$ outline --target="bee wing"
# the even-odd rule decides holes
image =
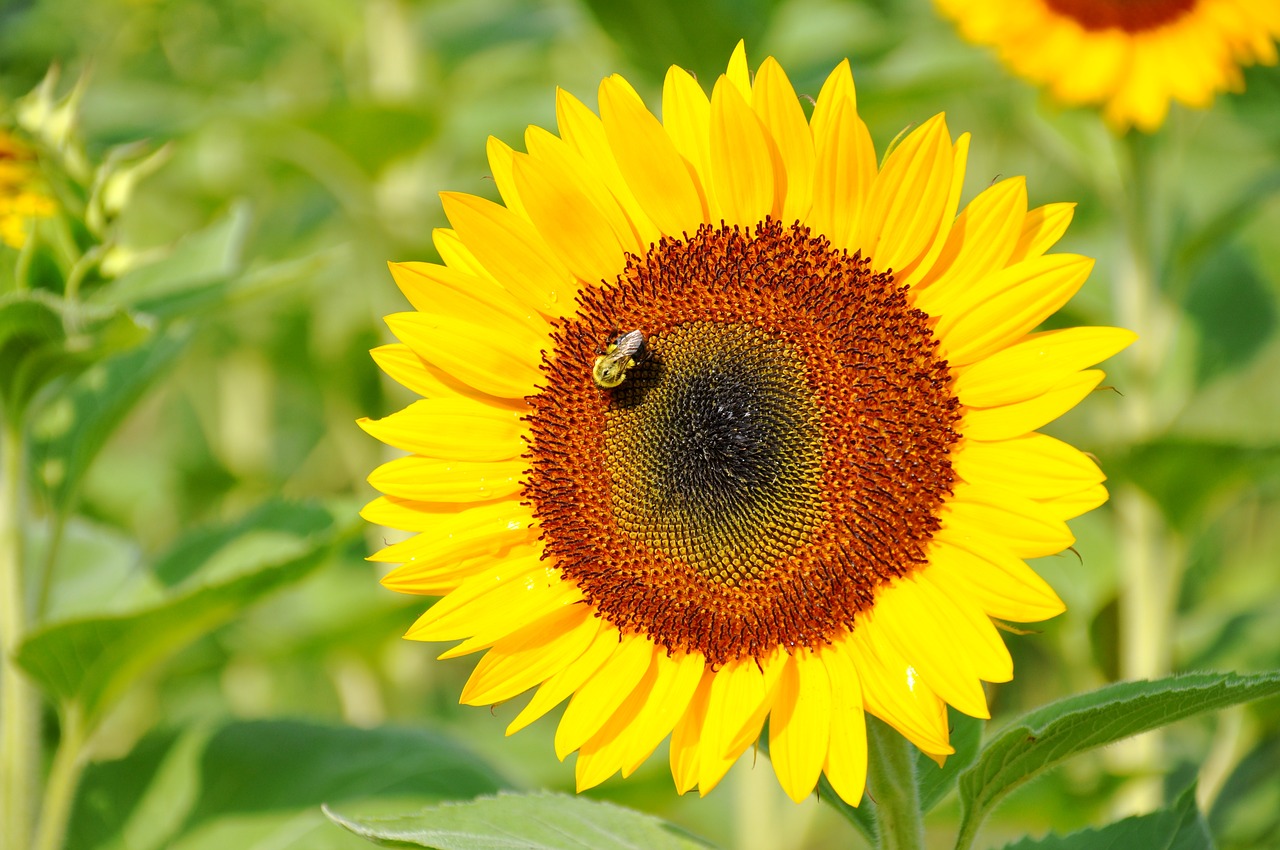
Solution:
[[[644,334],[639,330],[633,330],[619,337],[615,343],[615,354],[625,357],[633,355],[644,345]]]

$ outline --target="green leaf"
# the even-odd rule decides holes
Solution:
[[[870,796],[864,792],[863,797],[858,806],[852,806],[844,801],[830,784],[825,775],[819,775],[818,788],[819,798],[832,807],[842,816],[871,844],[875,844],[879,829],[876,806]]]
[[[127,614],[83,618],[47,626],[31,633],[18,649],[17,661],[57,701],[80,704],[89,729],[134,681],[189,642],[239,614],[248,605],[264,595],[303,578],[324,559],[338,538],[336,522],[331,521],[326,528],[299,540],[286,557],[280,557],[280,546],[266,547],[267,557],[257,561],[247,556],[236,565],[237,572],[208,583],[193,582],[161,603]]]
[[[70,304],[45,291],[22,291],[0,296],[0,361],[6,365],[0,372],[0,397],[8,409],[20,415],[43,388],[56,380],[73,376],[94,363],[140,344],[149,334],[149,319],[115,308],[92,307],[84,304]]]
[[[187,823],[192,824],[233,813],[302,809],[322,804],[379,797],[420,797],[428,799],[468,800],[482,794],[492,794],[511,785],[477,755],[443,734],[426,730],[386,727],[370,730],[329,726],[289,720],[236,723],[223,728],[210,739],[200,766],[201,795]]]
[[[1238,247],[1228,244],[1217,251],[1192,275],[1184,303],[1186,314],[1199,330],[1199,347],[1196,370],[1197,382],[1203,385],[1218,375],[1244,366],[1262,350],[1277,327],[1277,308],[1270,286],[1247,252]]]
[[[917,753],[916,766],[917,787],[922,814],[930,811],[954,786],[959,775],[977,760],[985,721],[967,716],[949,707],[950,741],[956,752],[948,757],[941,769],[934,760],[922,753]]]
[[[136,350],[111,359],[89,370],[75,381],[33,430],[32,448],[33,468],[57,510],[69,512],[79,485],[96,455],[124,418],[155,380],[174,364],[190,339],[189,332],[170,331]]]
[[[243,245],[251,218],[247,202],[237,202],[223,216],[204,228],[184,237],[163,258],[136,268],[95,292],[94,299],[99,303],[136,307],[151,311],[169,301],[180,298],[194,290],[222,285],[241,268]]]
[[[1126,850],[1131,847],[1146,850],[1213,850],[1214,844],[1206,823],[1196,807],[1194,784],[1180,796],[1173,806],[1150,814],[1128,818],[1100,829],[1086,829],[1065,836],[1049,835],[1039,839],[1027,838],[1005,846],[1005,850]]]
[[[379,845],[397,847],[426,847],[441,850],[473,850],[477,848],[524,850],[686,850],[711,846],[656,818],[608,803],[557,794],[539,793],[522,795],[503,794],[466,803],[434,806],[412,815],[388,818],[360,818],[343,816],[326,807],[324,812],[333,822]]]
[[[659,81],[670,65],[678,65],[694,72],[707,88],[725,70],[730,54],[739,40],[744,39],[749,47],[759,44],[778,0],[603,0],[586,0],[586,5],[609,35],[625,50],[635,67]]]
[[[1280,693],[1280,673],[1250,675],[1198,673],[1151,681],[1123,682],[1054,702],[1018,719],[985,746],[976,764],[961,775],[959,786],[963,811],[961,833],[972,835],[985,817],[1010,791],[1047,769],[1080,753],[1205,712]]]

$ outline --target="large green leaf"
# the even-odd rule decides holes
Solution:
[[[1249,675],[1202,673],[1177,676],[1155,681],[1123,682],[1055,702],[1021,717],[986,745],[974,766],[962,774],[959,785],[963,812],[962,832],[974,832],[986,816],[1010,791],[1051,767],[1079,753],[1206,712],[1280,693],[1280,673]]]
[[[200,768],[202,793],[188,821],[193,824],[229,813],[292,809],[376,797],[414,797],[461,800],[511,787],[508,782],[478,756],[444,735],[426,730],[385,727],[373,730],[325,726],[297,721],[281,720],[239,723],[222,728],[208,743]]]
[[[1172,807],[1146,815],[1131,817],[1099,829],[1086,829],[1064,836],[1051,834],[1040,839],[1025,838],[1015,843],[1006,845],[1005,850],[1126,850],[1131,847],[1146,850],[1213,850],[1214,844],[1206,823],[1197,808],[1195,798],[1195,785],[1181,795]]]
[[[18,649],[17,660],[56,701],[79,704],[89,726],[139,677],[192,640],[232,618],[263,595],[301,579],[323,560],[339,537],[336,519],[323,529],[294,540],[294,546],[285,548],[278,539],[256,551],[247,547],[237,552],[236,572],[220,571],[216,581],[189,581],[164,601],[134,612],[110,616],[88,617],[50,625],[32,633]]]
[[[440,850],[473,850],[477,848],[535,850],[689,850],[710,845],[657,818],[608,803],[557,794],[539,793],[535,794],[502,794],[461,804],[447,804],[427,808],[415,814],[390,818],[348,817],[326,808],[325,812],[335,823],[379,845],[397,847],[425,847]]]
[[[134,351],[110,359],[80,376],[33,431],[32,450],[35,470],[55,506],[62,511],[69,511],[80,483],[97,453],[149,386],[177,360],[191,336],[187,331],[169,331]]]

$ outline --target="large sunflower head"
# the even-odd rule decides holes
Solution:
[[[985,718],[983,683],[1009,680],[1013,665],[991,619],[1038,621],[1062,611],[1061,602],[1021,559],[1059,552],[1074,541],[1064,521],[1104,502],[1103,474],[1084,454],[1035,430],[1077,404],[1103,376],[1087,368],[1130,343],[1132,334],[1108,327],[1032,332],[1082,285],[1093,263],[1083,256],[1046,253],[1068,226],[1070,203],[1030,209],[1021,177],[992,184],[956,216],[969,138],[952,139],[942,114],[915,128],[878,164],[846,62],[828,77],[808,118],[781,66],[767,58],[752,79],[741,45],[708,96],[685,70],[668,71],[660,121],[620,76],[601,82],[598,115],[566,92],[557,93],[558,134],[530,127],[523,154],[491,138],[488,157],[503,204],[460,193],[442,195],[451,228],[435,233],[443,263],[395,263],[391,273],[416,310],[386,318],[399,342],[373,351],[377,362],[425,399],[363,428],[410,455],[380,466],[369,479],[382,493],[363,513],[370,521],[418,533],[372,556],[399,565],[382,580],[393,590],[441,597],[407,633],[418,641],[462,641],[441,657],[484,651],[461,701],[485,706],[537,689],[507,731],[514,732],[568,699],[554,742],[560,758],[576,750],[579,788],[634,771],[667,736],[677,789],[710,791],[769,721],[770,756],[786,793],[803,800],[823,771],[845,801],[861,800],[867,759],[864,712],[873,712],[938,759],[950,753],[945,705]]]
[[[941,11],[955,21],[963,36],[972,42],[995,46],[1003,62],[1018,75],[1047,87],[1054,97],[1069,105],[1100,105],[1108,121],[1118,129],[1156,130],[1163,122],[1173,99],[1193,108],[1208,108],[1216,93],[1242,89],[1241,65],[1277,63],[1276,37],[1280,37],[1280,4],[1272,0],[934,0]]]

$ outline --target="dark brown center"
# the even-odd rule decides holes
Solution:
[[[553,349],[544,362],[545,387],[532,397],[530,462],[524,490],[542,529],[547,553],[604,618],[625,631],[640,632],[672,651],[696,649],[716,665],[744,657],[762,657],[777,647],[818,646],[853,626],[855,615],[871,606],[876,586],[919,567],[953,479],[949,459],[959,412],[946,362],[938,358],[928,316],[913,308],[890,274],[873,272],[867,260],[840,252],[802,227],[765,222],[752,233],[706,226],[685,240],[666,239],[629,265],[612,285],[584,290],[576,315],[555,324]],[[593,363],[620,334],[642,330],[647,342],[620,386],[602,391],[592,379]]]
[[[1085,29],[1092,30],[1120,29],[1130,33],[1136,33],[1157,28],[1176,20],[1195,8],[1199,0],[1044,0],[1047,6],[1060,14],[1073,19]]]

